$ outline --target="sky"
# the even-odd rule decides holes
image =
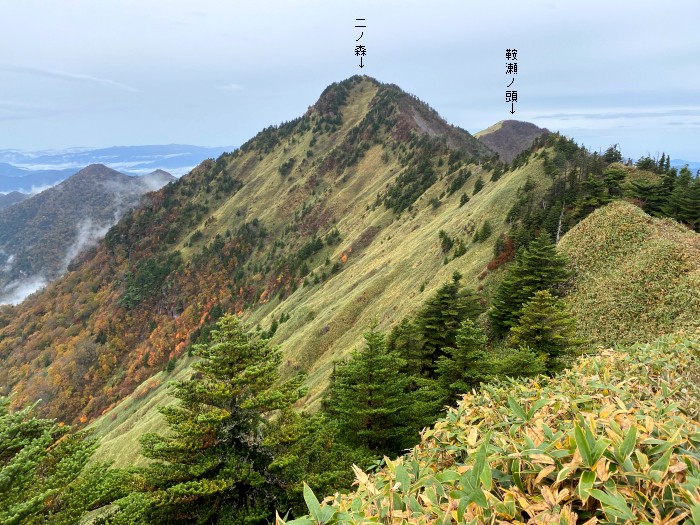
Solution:
[[[198,0],[0,0],[0,149],[40,150],[79,147],[181,143],[208,146],[239,146],[264,127],[301,116],[328,84],[362,73],[395,84],[430,104],[449,122],[474,133],[506,118],[524,120],[561,132],[596,151],[618,143],[625,158],[670,153],[672,158],[700,161],[700,5],[697,0],[651,1],[410,1],[258,0],[254,1]],[[506,75],[505,49],[517,49],[518,75]],[[513,115],[504,95],[508,89],[519,92]],[[358,43],[367,47],[362,70],[354,51]],[[357,18],[365,18],[366,29],[355,28]]]

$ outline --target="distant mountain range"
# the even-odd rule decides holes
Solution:
[[[680,169],[686,165],[688,165],[689,168],[694,175],[700,170],[700,162],[689,161],[681,159],[671,159],[670,163],[672,167],[676,167]]]
[[[101,164],[129,175],[143,175],[162,168],[175,176],[183,175],[207,158],[216,158],[225,151],[235,149],[231,147],[206,147],[171,144],[172,145],[121,146],[97,149],[78,148],[56,151],[27,152],[15,150],[0,150],[0,193],[19,191],[23,193],[35,193],[66,179],[84,167],[91,164]]]
[[[16,303],[65,271],[70,261],[83,250],[98,241],[110,227],[118,221],[125,212],[137,205],[145,193],[158,189],[177,179],[165,171],[157,170],[150,174],[138,177],[125,175],[103,165],[98,164],[89,166],[57,185],[0,211],[0,304]],[[9,193],[3,200],[20,198],[22,194]]]

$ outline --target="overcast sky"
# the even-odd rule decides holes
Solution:
[[[0,149],[56,149],[65,147],[184,143],[206,146],[238,146],[264,127],[300,116],[328,84],[361,73],[396,84],[427,102],[450,122],[474,133],[502,119],[515,118],[560,131],[597,150],[619,142],[625,157],[668,152],[675,158],[700,161],[700,4],[698,0],[650,1],[378,1],[290,0],[286,1],[166,0],[0,0],[2,27],[0,34]],[[361,42],[367,48],[362,71],[353,52],[361,30],[354,27],[356,18],[367,19]],[[518,75],[506,76],[505,49],[518,49]],[[514,77],[518,98],[513,117],[505,100],[506,87]]]

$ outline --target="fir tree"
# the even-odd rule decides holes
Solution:
[[[626,176],[626,172],[622,169],[612,167],[605,170],[603,179],[607,190],[608,196],[612,198],[621,196],[622,194],[621,184],[624,180]]]
[[[491,308],[488,313],[493,329],[498,336],[505,336],[509,329],[517,324],[523,306],[537,291],[548,290],[556,294],[557,288],[567,279],[568,275],[564,258],[556,252],[555,246],[546,234],[542,234],[530,243],[528,247],[517,255],[514,263],[510,266],[506,275],[497,290]]]
[[[348,444],[341,434],[338,424],[323,412],[312,415],[289,410],[273,422],[276,429],[265,443],[275,449],[275,460],[270,465],[270,470],[282,478],[286,487],[285,504],[281,502],[276,503],[276,509],[282,514],[288,510],[295,516],[301,516],[308,512],[303,496],[303,484],[307,483],[316,494],[330,494],[336,491],[350,488],[355,478],[352,468],[353,463],[366,470],[378,457],[366,448]]]
[[[414,319],[404,318],[399,324],[394,327],[387,338],[386,344],[389,351],[398,352],[406,362],[405,370],[410,374],[415,374],[420,375],[420,371],[427,371],[432,361],[423,349],[424,343],[422,333],[417,323]]]
[[[697,230],[700,225],[700,180],[694,179],[687,165],[680,170],[679,176],[675,180],[673,188],[663,209],[665,214],[679,221],[684,223]]]
[[[97,440],[87,432],[69,433],[69,427],[58,424],[53,420],[34,418],[32,414],[34,405],[18,411],[10,410],[8,398],[0,398],[0,522],[4,525],[49,523],[56,525],[72,525],[78,522],[86,510],[98,507],[124,495],[119,487],[126,487],[126,473],[114,469],[106,470],[107,465],[95,463],[91,466],[86,466],[97,446]]]
[[[474,291],[467,289],[460,289],[461,274],[454,272],[452,281],[441,286],[437,291],[425,304],[418,314],[416,322],[422,336],[423,344],[421,349],[424,357],[420,360],[427,365],[427,369],[412,372],[412,374],[434,376],[435,362],[444,353],[443,349],[454,346],[456,339],[457,332],[463,320],[468,319],[474,319],[485,310]]]
[[[501,348],[493,352],[491,358],[491,371],[494,376],[503,377],[533,377],[545,373],[546,369],[545,357],[527,347],[519,347],[517,348]]]
[[[254,339],[243,330],[237,317],[228,314],[219,320],[208,345],[195,345],[194,354],[203,358],[192,365],[196,373],[191,379],[174,383],[172,395],[179,400],[178,404],[159,408],[170,430],[166,435],[146,434],[142,439],[143,455],[155,462],[143,472],[145,480],[142,494],[135,494],[130,501],[120,502],[128,509],[134,498],[147,500],[146,508],[140,505],[147,523],[253,523],[268,520],[272,512],[275,495],[280,492],[277,479],[268,469],[275,457],[264,442],[270,432],[269,415],[289,408],[300,396],[299,388],[301,377],[278,385],[278,368],[281,357],[279,350],[269,345],[267,340]]]
[[[398,353],[388,350],[383,335],[374,328],[364,335],[366,343],[365,347],[352,353],[350,359],[337,365],[332,377],[328,395],[325,403],[327,414],[337,423],[340,433],[349,444],[361,446],[378,453],[398,453],[412,441],[414,429],[407,415],[408,399],[407,390],[409,378],[403,371],[405,362]]]
[[[700,232],[700,178],[695,178],[690,184],[686,193],[680,198],[678,203],[679,211],[679,219],[697,232]]]
[[[445,349],[445,354],[438,359],[436,368],[438,384],[444,393],[444,403],[452,405],[457,399],[459,395],[467,392],[476,387],[482,382],[487,381],[490,376],[491,369],[486,348],[487,338],[471,319],[466,319],[462,323],[456,337],[456,345]]]
[[[643,180],[633,181],[631,183],[631,195],[642,203],[642,209],[647,213],[656,215],[661,211],[661,207],[664,199],[663,190],[661,184],[648,181],[641,179]]]
[[[575,337],[575,320],[568,312],[562,300],[558,299],[545,289],[535,293],[531,299],[524,305],[517,325],[511,328],[508,343],[511,347],[529,347],[543,356],[546,368],[550,372],[558,371],[565,366],[572,356],[574,348],[582,342]]]

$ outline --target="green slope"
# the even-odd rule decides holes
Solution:
[[[306,371],[309,394],[303,401],[305,407],[316,408],[335,363],[362,342],[362,334],[375,319],[385,331],[411,313],[457,270],[463,274],[465,285],[476,288],[483,284],[479,277],[493,256],[493,246],[499,235],[506,231],[505,215],[516,200],[519,189],[528,178],[544,189],[548,183],[539,160],[506,174],[495,183],[487,182],[484,189],[472,196],[474,184],[479,175],[488,182],[489,172],[477,164],[459,166],[474,172],[461,190],[448,197],[445,192],[454,175],[445,164],[437,181],[418,199],[410,213],[406,212],[397,217],[394,212],[376,204],[377,195],[404,169],[395,159],[386,160],[385,147],[377,144],[370,147],[356,165],[333,177],[337,182],[324,189],[316,202],[321,217],[331,208],[336,219],[328,225],[339,230],[343,239],[338,245],[326,248],[309,263],[311,274],[329,274],[322,282],[299,287],[288,296],[259,301],[255,308],[243,310],[244,319],[252,326],[260,325],[264,330],[284,313],[291,318],[280,325],[272,340],[284,351],[283,375]],[[167,375],[162,375],[158,385],[146,397],[131,395],[94,424],[104,438],[95,459],[116,459],[118,465],[131,464],[136,458],[138,436],[157,427],[156,405],[167,401]],[[232,226],[236,210],[250,202],[255,209],[246,208],[249,215],[261,215],[263,224],[272,225],[282,213],[279,205],[270,204],[270,195],[280,190],[279,173],[275,172],[283,156],[263,167],[263,176],[254,178],[217,210],[217,221],[201,227],[204,236],[212,237]],[[466,242],[467,253],[445,264],[438,235],[440,229]],[[343,122],[356,120],[353,100],[363,103],[375,86],[368,83],[350,94]],[[473,233],[487,220],[492,223],[494,232],[486,242],[472,243]],[[472,197],[465,206],[458,206],[463,191]],[[284,204],[294,199],[294,190],[289,188]],[[297,145],[288,144],[287,154],[294,156]],[[342,269],[333,275],[331,268],[337,261]],[[433,197],[439,199],[439,207],[428,203]],[[146,389],[150,378],[139,389]]]

